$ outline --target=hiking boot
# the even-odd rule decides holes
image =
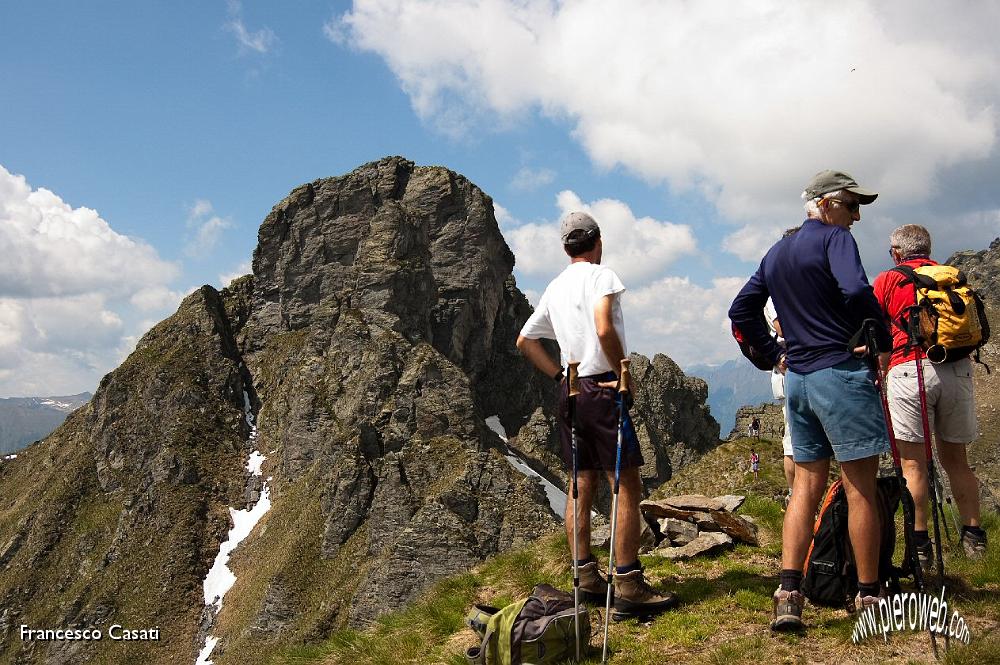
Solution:
[[[600,572],[598,561],[591,561],[578,567],[578,572],[580,580],[580,597],[582,601],[589,603],[603,605],[606,601],[608,587],[606,578]]]
[[[798,591],[789,591],[783,590],[779,587],[773,595],[774,617],[770,627],[772,631],[785,632],[793,632],[802,631],[806,628],[801,618],[805,600],[804,596]]]
[[[869,607],[878,605],[878,604],[882,599],[886,590],[882,589],[879,596],[861,596],[860,591],[856,596],[854,600],[854,605],[857,610],[862,612]]]
[[[658,593],[647,582],[644,577],[643,570],[639,569],[627,573],[615,575],[615,588],[612,619],[619,621],[634,617],[645,617],[655,615],[674,607],[679,603],[676,595],[670,592]]]
[[[915,546],[919,564],[924,575],[932,574],[934,562],[934,552],[932,542],[928,539],[924,544],[916,545]]]
[[[966,554],[970,559],[979,560],[983,558],[986,554],[987,542],[986,533],[984,532],[980,535],[975,534],[967,529],[963,528],[961,539],[962,546]]]

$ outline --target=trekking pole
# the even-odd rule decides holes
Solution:
[[[944,502],[947,501],[951,505],[950,499],[945,496],[944,488],[940,478],[937,478],[937,482],[935,484],[935,492],[937,500],[937,506],[940,512],[941,521],[944,527],[945,535],[950,544],[953,539],[948,524],[944,507]]]
[[[920,403],[927,471],[934,525],[937,563],[938,563],[938,572],[942,585],[944,581],[944,573],[942,552],[940,536],[940,525],[938,515],[938,508],[936,466],[934,461],[926,399],[926,394],[922,360],[925,356],[921,346],[915,345],[916,371]]]
[[[581,640],[579,615],[580,609],[580,602],[579,598],[580,584],[578,565],[579,558],[578,543],[578,514],[579,514],[577,481],[578,477],[577,431],[575,411],[576,396],[580,393],[578,370],[580,362],[570,362],[568,380],[568,409],[571,428],[572,474],[572,484],[571,493],[573,500],[573,543],[572,547],[573,565],[574,603],[574,620],[576,647],[576,662],[580,662]]]
[[[955,530],[956,537],[960,538],[961,534],[961,526],[959,522],[958,511],[957,507],[953,503],[953,495],[946,495],[945,500],[949,506]]]
[[[607,594],[602,655],[602,663],[607,662],[609,621],[614,588],[615,546],[620,473],[623,442],[623,434],[625,410],[625,393],[629,391],[630,376],[628,359],[622,359],[619,377],[619,389],[618,397],[619,417],[613,491],[611,522]]]
[[[901,489],[900,498],[904,520],[904,531],[905,555],[913,576],[914,584],[919,592],[923,592],[925,588],[922,569],[914,542],[915,520],[915,507],[912,497],[906,489],[906,480],[902,470],[901,460],[892,424],[887,395],[887,388],[879,357],[874,329],[875,321],[868,318],[863,324],[863,328],[868,361],[876,378],[876,389],[880,397],[893,463],[894,472]],[[935,659],[939,658],[935,633],[932,628],[929,633]]]
[[[945,583],[943,558],[936,486],[936,476],[926,402],[926,395],[923,371],[923,361],[924,353],[921,344],[914,345],[918,388],[920,402],[927,471],[927,481],[929,486],[935,538],[935,551],[940,584],[943,588]],[[946,649],[950,647],[950,638],[947,632],[944,632]]]

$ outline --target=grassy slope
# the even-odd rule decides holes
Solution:
[[[781,505],[771,497],[781,493],[780,448],[776,442],[737,440],[726,444],[671,481],[672,490],[696,490],[711,494],[739,491],[750,495],[740,512],[754,517],[761,528],[761,548],[740,547],[722,555],[674,563],[650,556],[642,557],[650,578],[679,594],[682,606],[646,625],[631,621],[610,626],[613,662],[637,664],[666,661],[700,663],[933,662],[929,640],[925,634],[897,633],[886,643],[874,639],[857,646],[850,643],[854,621],[844,612],[808,607],[806,617],[811,629],[805,637],[771,634],[768,625],[780,561]],[[268,662],[288,665],[319,663],[327,664],[464,663],[463,650],[477,643],[471,631],[462,625],[464,614],[473,602],[502,605],[528,593],[535,583],[546,582],[567,590],[572,586],[565,537],[554,533],[523,550],[495,557],[474,570],[441,583],[409,610],[385,617],[367,631],[339,631],[322,642],[292,646],[274,654]],[[971,562],[956,554],[948,556],[948,598],[972,624],[973,641],[969,647],[955,646],[945,659],[950,663],[988,663],[1000,647],[1000,550],[993,549],[985,562]],[[763,476],[755,485],[737,468],[752,444],[761,452]],[[599,611],[592,612],[594,653],[587,662],[600,662]],[[1000,520],[991,515],[985,522],[993,542],[1000,542]]]

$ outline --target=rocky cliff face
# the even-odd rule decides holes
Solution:
[[[90,405],[75,413],[55,434],[0,470],[0,524],[0,662],[192,662],[208,634],[220,639],[211,656],[217,664],[261,662],[281,643],[316,640],[342,625],[360,626],[409,602],[430,584],[503,550],[519,546],[558,526],[540,486],[515,471],[500,454],[501,441],[483,422],[496,414],[509,433],[540,441],[535,467],[552,477],[559,474],[551,443],[552,384],[528,367],[513,343],[531,309],[512,278],[513,257],[498,229],[490,198],[465,178],[441,167],[419,167],[401,158],[386,158],[341,177],[319,180],[296,189],[273,209],[260,228],[253,273],[220,292],[205,286],[185,300],[178,312],[149,332],[126,362],[103,380]],[[718,427],[704,409],[705,383],[688,379],[664,356],[633,364],[641,387],[635,411],[650,465],[645,478],[656,483],[693,453],[717,442]],[[257,499],[266,481],[272,507],[228,560],[236,579],[219,612],[205,610],[201,584],[230,526],[229,508],[242,509]],[[22,642],[16,631],[21,622],[38,628],[130,626],[159,628],[160,642]],[[251,475],[245,463],[254,446],[266,457],[261,478]],[[258,430],[251,441],[248,408]]]
[[[754,416],[760,419],[760,437],[780,441],[784,435],[784,427],[783,404],[773,402],[766,402],[758,405],[748,405],[739,408],[736,415],[735,425],[727,438],[731,440],[740,437],[746,437]]]
[[[0,643],[0,662],[126,662],[125,654],[135,662],[179,662],[192,659],[202,601],[201,581],[228,525],[227,505],[238,505],[243,490],[247,431],[243,415],[243,391],[250,389],[247,374],[241,366],[223,296],[206,286],[187,298],[174,316],[155,327],[122,366],[104,378],[91,402],[76,412],[51,436],[0,467]],[[21,640],[20,625],[36,629],[100,628],[105,636],[99,641]],[[136,629],[160,627],[161,642],[113,642],[106,633],[113,623]]]
[[[970,282],[981,294],[985,299],[989,300],[994,309],[1000,308],[1000,236],[991,242],[988,250],[955,252],[945,263],[958,267],[965,272]]]
[[[980,434],[978,440],[969,446],[969,459],[980,481],[980,488],[984,508],[1000,509],[1000,452],[996,444],[1000,437],[1000,404],[996,397],[1000,392],[1000,301],[1000,237],[992,242],[987,250],[959,252],[950,257],[946,263],[960,267],[986,303],[992,333],[990,342],[980,350],[981,358],[993,370],[988,375],[983,367],[976,366],[974,372],[974,386],[976,398],[976,408]]]

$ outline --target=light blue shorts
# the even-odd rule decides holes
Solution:
[[[872,372],[862,360],[852,359],[832,367],[805,374],[797,374],[789,369],[786,375],[786,400],[789,423],[792,433],[793,458],[795,462],[811,462],[833,457],[840,462],[852,461],[878,455],[889,450],[889,442],[880,398],[874,387]]]

